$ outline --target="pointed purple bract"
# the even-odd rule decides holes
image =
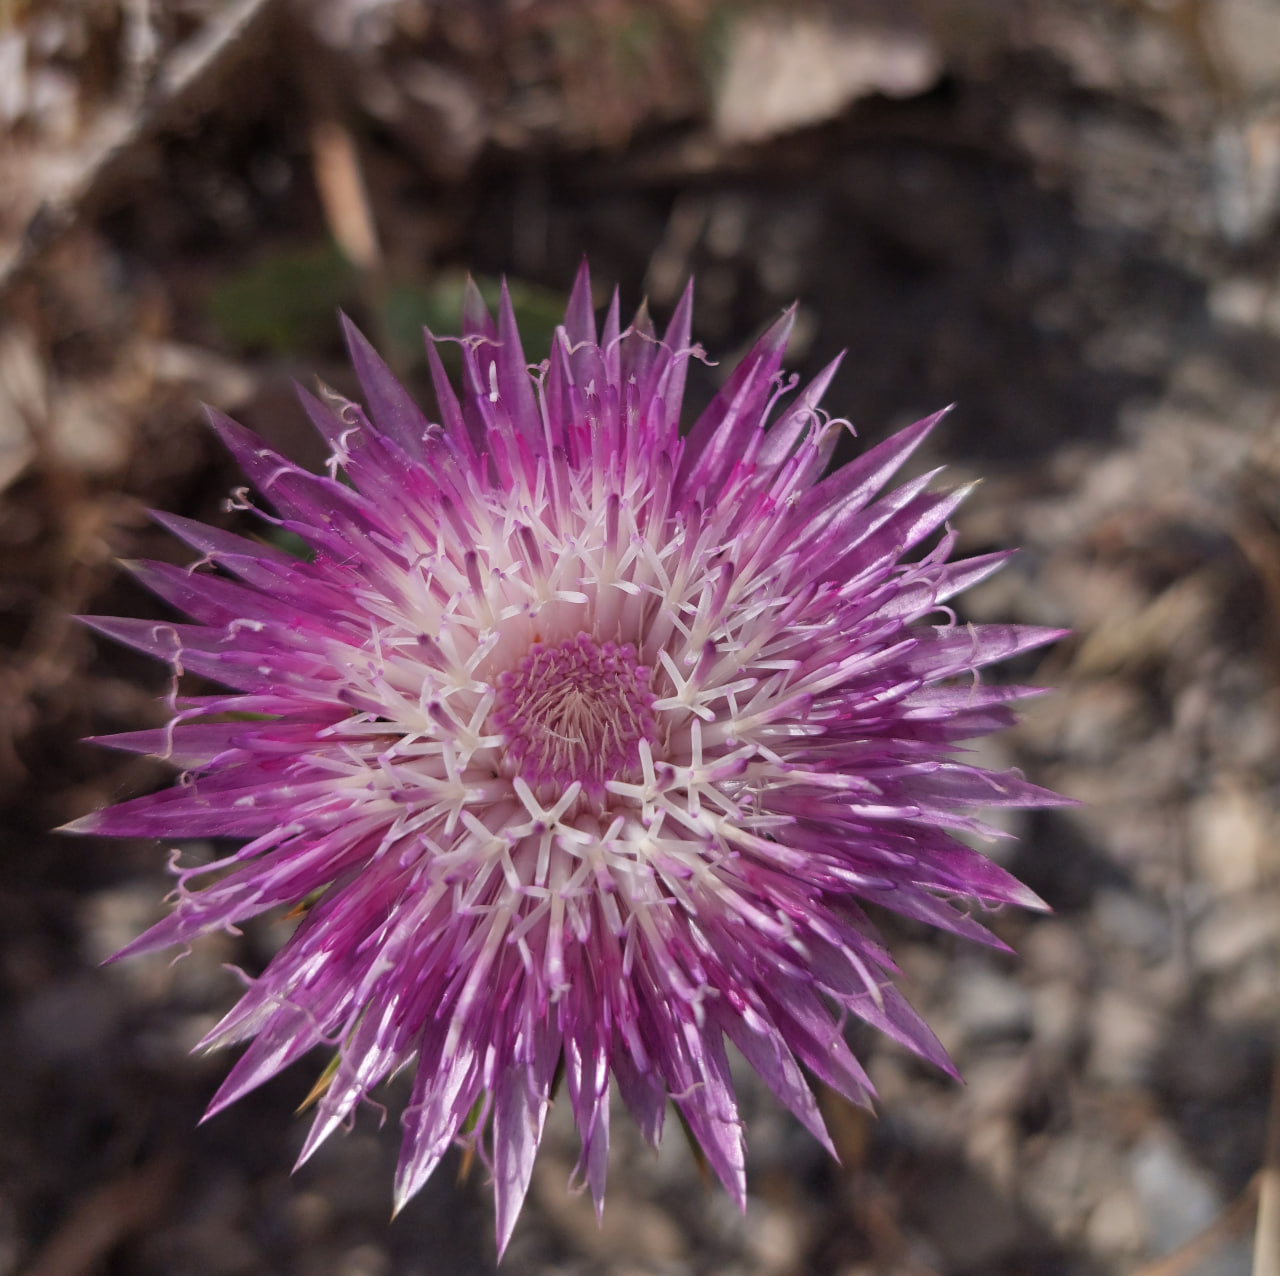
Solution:
[[[431,423],[354,326],[343,323],[368,410],[332,395],[300,397],[331,452],[329,476],[307,474],[220,413],[210,419],[283,527],[309,543],[307,560],[169,515],[160,521],[205,556],[191,569],[140,563],[138,578],[196,623],[92,619],[96,629],[232,691],[179,703],[169,727],[104,740],[187,768],[182,785],[78,820],[76,830],[126,836],[243,838],[245,844],[221,863],[180,871],[175,911],[124,952],[154,951],[283,905],[305,914],[293,935],[203,1046],[252,1041],[210,1106],[217,1111],[322,1042],[338,1046],[303,1159],[387,1076],[416,1065],[394,1195],[398,1208],[420,1188],[452,1143],[473,1137],[492,1172],[500,1249],[512,1235],[558,1072],[583,1143],[578,1175],[603,1204],[611,1077],[647,1139],[658,1139],[669,1099],[736,1201],[745,1202],[745,1151],[726,1047],[732,1044],[803,1124],[831,1148],[804,1070],[859,1104],[873,1088],[842,1035],[852,1015],[951,1072],[944,1049],[889,981],[895,970],[861,908],[867,902],[989,944],[998,942],[953,901],[1037,907],[1036,897],[952,833],[984,831],[981,808],[1058,802],[1020,777],[968,765],[957,745],[1010,723],[1009,703],[1034,690],[978,684],[978,669],[1055,639],[1056,631],[1013,625],[957,626],[944,601],[999,568],[1004,554],[947,562],[956,538],[944,526],[963,494],[934,491],[930,475],[880,493],[943,414],[919,422],[824,477],[841,428],[818,408],[836,365],[778,409],[789,313],[768,330],[686,436],[679,431],[693,308],[687,291],[661,340],[644,314],[622,332],[615,298],[598,335],[585,266],[543,369],[527,368],[505,287],[495,323],[474,288],[465,299],[460,398],[428,342],[441,420]]]

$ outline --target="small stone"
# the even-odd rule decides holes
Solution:
[[[291,1195],[284,1208],[285,1215],[290,1232],[296,1242],[305,1243],[322,1236],[332,1223],[334,1213],[333,1202],[321,1193],[310,1191],[300,1191]]]
[[[1152,1131],[1137,1144],[1131,1155],[1132,1181],[1141,1205],[1150,1252],[1157,1255],[1168,1254],[1208,1227],[1221,1213],[1223,1202],[1208,1175],[1192,1162],[1171,1130],[1161,1127]],[[1251,1264],[1247,1244],[1239,1242],[1215,1250],[1196,1267],[1197,1276],[1248,1276]]]
[[[1140,1086],[1149,1080],[1153,1062],[1162,1039],[1162,1017],[1145,1004],[1118,989],[1106,988],[1096,998],[1091,1022],[1092,1044],[1088,1066],[1091,1076],[1105,1084],[1120,1086]]]
[[[1060,743],[1062,748],[1083,761],[1103,763],[1116,757],[1127,741],[1133,740],[1149,729],[1150,715],[1145,698],[1137,686],[1125,679],[1112,677],[1082,686],[1072,697],[1070,711],[1063,720]]]
[[[717,94],[714,111],[716,132],[725,141],[735,143],[757,141],[833,118],[853,101],[877,92],[892,97],[909,97],[928,90],[943,70],[940,52],[923,32],[906,27],[855,24],[826,14],[764,10],[739,12],[734,21],[726,66]]]
[[[970,962],[964,962],[957,968],[952,1004],[962,1036],[970,1043],[1023,1038],[1030,1035],[1032,1019],[1030,994],[1012,975]]]
[[[1066,1054],[1073,1050],[1079,1041],[1083,1030],[1084,999],[1077,985],[1067,979],[1057,979],[1044,983],[1033,990],[1032,999],[1033,1036],[1037,1046],[1052,1053]]]
[[[115,475],[127,463],[134,440],[132,420],[123,406],[115,400],[114,390],[105,383],[65,386],[52,397],[46,438],[60,461],[77,473],[95,476]]]
[[[38,349],[33,338],[25,328],[13,327],[0,333],[0,490],[5,489],[21,475],[36,454],[33,431],[43,425],[47,411],[47,387]],[[0,72],[3,59],[0,55]]]
[[[1237,967],[1280,937],[1280,903],[1274,890],[1246,898],[1228,897],[1218,902],[1199,920],[1192,933],[1192,953],[1198,968],[1211,973],[1219,974]]]
[[[1025,1158],[1021,1182],[1021,1200],[1031,1214],[1060,1241],[1074,1243],[1081,1233],[1087,1215],[1123,1178],[1123,1166],[1113,1145],[1095,1129],[1085,1131],[1065,1131],[1042,1143],[1033,1154]]]
[[[1009,1052],[1006,1047],[1006,1052],[985,1054],[965,1069],[966,1088],[964,1097],[967,1106],[982,1118],[983,1123],[992,1118],[1010,1114],[1016,1110],[1025,1096],[1030,1078],[1026,1051]]]
[[[1019,1131],[1014,1121],[1008,1117],[980,1119],[970,1132],[965,1144],[966,1160],[989,1181],[1005,1198],[1012,1199],[1017,1195],[1019,1160]]]
[[[1208,792],[1194,802],[1188,812],[1190,853],[1197,873],[1216,893],[1243,891],[1257,887],[1264,873],[1274,820],[1257,795],[1237,779],[1224,777]]]
[[[1106,889],[1099,891],[1094,903],[1093,914],[1099,929],[1107,939],[1119,947],[1137,954],[1148,962],[1160,961],[1169,955],[1171,943],[1172,925],[1167,913],[1133,891]]]
[[[388,1276],[391,1270],[391,1261],[386,1252],[377,1246],[370,1244],[362,1244],[347,1251],[338,1258],[334,1271],[336,1276]]]
[[[1263,280],[1246,277],[1231,277],[1216,283],[1209,292],[1208,307],[1213,320],[1223,325],[1249,328],[1266,326],[1273,290]]]
[[[804,1247],[809,1240],[800,1213],[789,1207],[767,1205],[754,1197],[749,1203],[745,1225],[746,1244],[754,1261],[753,1270],[763,1273],[787,1273],[798,1269],[802,1261]]]
[[[1036,920],[1019,945],[1020,956],[1026,967],[1035,977],[1046,979],[1062,979],[1078,985],[1089,981],[1093,961],[1091,951],[1079,929],[1063,921],[1051,917]]]
[[[1272,0],[1216,0],[1207,7],[1206,17],[1216,29],[1216,40],[1232,71],[1248,89],[1261,94],[1274,92],[1280,85],[1280,10]]]
[[[1225,119],[1218,127],[1211,148],[1214,207],[1219,227],[1229,241],[1247,244],[1269,232],[1280,204],[1280,115],[1269,112],[1243,121]]]
[[[1146,1242],[1146,1227],[1141,1203],[1132,1190],[1118,1189],[1107,1193],[1091,1213],[1086,1224],[1086,1237],[1089,1248],[1102,1256],[1113,1257],[1132,1255],[1141,1252]]]

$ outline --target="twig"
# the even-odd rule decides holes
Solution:
[[[313,176],[325,219],[335,243],[356,271],[360,294],[374,329],[372,335],[396,365],[390,334],[384,330],[386,277],[376,220],[357,141],[346,121],[338,85],[342,67],[332,51],[321,43],[306,23],[304,10],[291,11],[290,41],[295,51],[294,64],[309,111]]]
[[[6,292],[54,241],[74,225],[87,207],[100,198],[125,167],[137,148],[189,104],[214,73],[225,68],[232,55],[239,51],[269,13],[276,0],[234,0],[215,10],[200,32],[172,52],[159,67],[141,106],[133,112],[104,115],[98,132],[75,170],[46,195],[25,230],[21,245],[9,260],[0,264],[0,295]]]
[[[1280,1276],[1280,1030],[1278,1028],[1274,1056],[1270,1108],[1259,1197],[1252,1276]]]

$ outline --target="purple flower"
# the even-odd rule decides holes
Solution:
[[[546,365],[527,367],[505,290],[495,325],[474,291],[465,310],[460,400],[427,342],[441,420],[431,423],[353,327],[346,334],[367,405],[300,395],[332,453],[326,478],[304,471],[216,412],[212,423],[274,513],[260,516],[308,543],[306,559],[171,515],[159,520],[203,556],[191,569],[142,562],[138,577],[194,624],[95,618],[94,627],[229,690],[177,701],[168,727],[108,738],[114,747],[161,756],[185,770],[180,785],[79,820],[75,829],[113,835],[244,840],[225,860],[178,870],[175,911],[119,954],[152,952],[281,906],[305,913],[296,931],[203,1046],[252,1041],[210,1105],[215,1113],[321,1043],[336,1048],[303,1161],[383,1079],[416,1061],[394,1194],[399,1207],[421,1188],[453,1141],[473,1136],[493,1175],[499,1248],[506,1246],[525,1193],[558,1071],[581,1138],[580,1172],[600,1209],[606,1178],[611,1076],[647,1139],[657,1141],[669,1099],[736,1201],[745,1202],[744,1143],[726,1047],[735,1046],[799,1120],[831,1148],[804,1070],[859,1104],[873,1089],[843,1037],[853,1015],[950,1072],[945,1051],[889,980],[895,968],[861,909],[865,901],[987,944],[998,942],[951,900],[1038,906],[1034,895],[952,833],[984,830],[977,809],[1057,802],[1015,773],[991,773],[966,761],[958,743],[1003,727],[1027,688],[981,684],[975,671],[1059,636],[1039,627],[958,624],[946,601],[1002,566],[1003,553],[947,562],[956,538],[945,523],[965,494],[932,489],[933,472],[878,494],[943,414],[927,418],[826,474],[844,425],[817,409],[836,363],[784,407],[779,369],[792,317],[786,313],[760,339],[685,438],[678,432],[689,345],[690,292],[660,340],[643,314],[621,331],[616,296],[598,337],[584,266]]]

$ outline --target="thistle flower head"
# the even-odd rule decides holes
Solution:
[[[493,1175],[499,1247],[505,1247],[524,1196],[558,1070],[581,1138],[580,1171],[600,1208],[605,1186],[612,1078],[646,1137],[657,1140],[669,1100],[734,1198],[745,1201],[744,1145],[726,1047],[734,1046],[805,1126],[830,1147],[805,1071],[858,1103],[872,1090],[842,1031],[853,1015],[947,1070],[946,1053],[889,980],[894,968],[862,909],[868,903],[987,943],[996,941],[952,900],[1035,906],[1035,896],[952,834],[983,829],[978,809],[1054,802],[1015,773],[994,774],[966,761],[957,743],[1003,727],[1026,688],[983,685],[975,671],[1058,636],[1038,627],[957,624],[946,601],[1001,566],[1003,554],[949,561],[956,537],[945,524],[964,492],[934,490],[932,473],[881,491],[939,418],[918,422],[828,474],[840,428],[817,407],[835,364],[787,403],[779,372],[791,314],[768,329],[684,438],[679,433],[692,299],[687,292],[661,340],[643,315],[621,330],[616,296],[598,335],[584,266],[546,364],[527,367],[505,290],[495,323],[473,294],[460,343],[464,390],[456,395],[429,340],[439,419],[425,417],[359,333],[346,329],[365,404],[300,395],[331,452],[327,476],[308,473],[217,412],[212,422],[268,506],[259,516],[307,542],[307,558],[169,515],[159,520],[203,556],[190,570],[143,562],[137,574],[193,623],[95,619],[98,629],[227,689],[175,701],[167,727],[109,738],[115,747],[156,754],[185,769],[181,785],[97,813],[75,827],[109,835],[240,839],[244,844],[218,863],[178,869],[175,910],[120,955],[158,950],[280,907],[305,913],[295,932],[203,1045],[251,1042],[210,1105],[216,1112],[322,1043],[336,1049],[302,1160],[384,1079],[415,1065],[394,1196],[403,1205],[458,1138],[474,1138]]]

